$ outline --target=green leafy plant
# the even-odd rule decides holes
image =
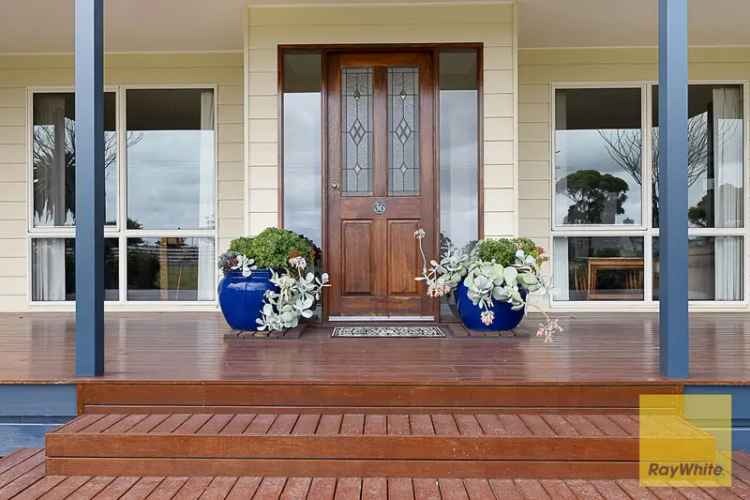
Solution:
[[[242,272],[243,276],[248,277],[254,272],[260,269],[270,269],[272,273],[271,281],[277,289],[267,291],[257,329],[261,331],[281,331],[296,327],[301,319],[313,317],[315,304],[320,300],[322,289],[328,285],[328,274],[319,274],[315,271],[320,251],[313,242],[303,236],[292,231],[276,228],[269,228],[254,237],[242,237],[231,241],[229,250],[219,257],[217,266],[225,272]]]
[[[486,325],[491,325],[495,319],[493,309],[496,301],[510,303],[512,310],[521,310],[527,306],[526,296],[530,293],[537,292],[547,293],[549,289],[547,280],[541,273],[541,265],[546,259],[542,248],[536,246],[531,240],[523,238],[509,239],[492,239],[482,240],[472,247],[468,254],[456,250],[450,246],[439,261],[432,260],[428,263],[421,244],[426,234],[421,228],[415,232],[423,262],[422,275],[414,279],[426,282],[428,296],[437,298],[453,292],[462,282],[467,290],[467,295],[471,302],[481,310],[481,321]],[[545,337],[545,341],[549,341],[555,333],[562,331],[557,321],[552,319],[542,311],[548,321],[539,325],[537,335]]]
[[[515,239],[486,239],[478,242],[474,250],[478,259],[487,262],[494,262],[505,267],[512,265],[516,260],[516,254],[518,250],[522,250],[526,254],[538,259],[544,254],[542,249],[536,246],[532,240],[525,238],[517,238]]]
[[[312,242],[303,236],[289,230],[277,228],[268,228],[254,237],[243,237],[233,240],[230,244],[229,251],[244,256],[249,259],[253,259],[255,264],[259,268],[265,268],[277,270],[288,269],[290,259],[296,257],[303,257],[309,266],[314,267],[317,261],[318,250]]]

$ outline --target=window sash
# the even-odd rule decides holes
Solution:
[[[164,307],[177,306],[182,307],[214,305],[217,300],[215,292],[213,299],[197,301],[136,301],[127,299],[127,239],[135,237],[156,237],[209,238],[213,239],[214,257],[219,254],[218,222],[219,218],[218,195],[218,86],[214,84],[135,85],[107,86],[103,91],[115,93],[116,111],[115,129],[117,140],[117,217],[115,225],[104,225],[104,238],[118,239],[118,301],[105,301],[107,305],[155,307]],[[126,228],[127,212],[127,164],[126,121],[127,103],[126,94],[128,89],[204,89],[213,91],[214,121],[213,151],[214,165],[214,192],[213,207],[215,223],[212,229],[182,230],[178,229],[162,230],[135,230]],[[52,238],[75,238],[76,226],[33,226],[33,162],[31,152],[33,145],[33,99],[35,94],[46,93],[74,93],[74,87],[33,87],[27,93],[27,185],[27,293],[27,303],[35,307],[55,309],[61,307],[66,309],[75,306],[75,301],[41,301],[33,300],[32,291],[32,240]],[[218,272],[213,265],[213,270],[218,283]]]
[[[653,297],[653,241],[659,234],[659,228],[652,225],[652,152],[654,146],[651,135],[653,87],[659,82],[644,81],[639,82],[612,82],[603,84],[557,83],[552,84],[550,90],[550,218],[551,222],[550,247],[551,263],[554,262],[553,241],[555,237],[577,237],[636,236],[644,238],[644,300],[630,301],[564,301],[551,297],[551,306],[563,309],[576,308],[606,309],[627,304],[649,308],[659,304]],[[555,92],[559,89],[594,88],[628,88],[641,87],[642,110],[641,114],[642,126],[642,174],[641,209],[642,225],[626,228],[621,225],[557,225],[556,221],[554,195],[555,175]],[[749,86],[747,81],[713,81],[690,81],[689,85],[735,85],[741,88],[743,99],[743,186],[743,227],[733,228],[710,228],[690,227],[687,234],[691,237],[711,237],[734,236],[742,238],[742,299],[737,301],[691,300],[689,305],[704,309],[748,306],[750,294],[748,279],[750,266],[750,237],[747,233],[747,223],[750,212],[749,199],[750,175],[750,132],[748,128],[750,117]]]

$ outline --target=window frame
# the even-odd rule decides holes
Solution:
[[[191,238],[212,237],[215,257],[219,256],[219,159],[218,155],[219,135],[219,101],[218,84],[192,84],[133,84],[105,86],[104,92],[114,92],[116,105],[117,169],[117,224],[104,227],[104,237],[118,239],[118,301],[105,301],[105,306],[122,308],[170,310],[192,308],[217,307],[218,297],[205,301],[145,301],[127,300],[127,238],[166,238],[170,237]],[[179,230],[127,230],[127,90],[177,90],[181,89],[204,89],[213,91],[214,123],[214,204],[215,223],[213,229]],[[76,226],[64,227],[33,227],[33,129],[34,95],[42,93],[75,93],[73,86],[27,87],[26,174],[27,187],[26,258],[27,303],[34,308],[71,310],[75,305],[75,301],[43,301],[33,300],[32,288],[33,284],[32,239],[75,238]],[[214,268],[216,283],[220,277],[218,269]]]
[[[549,303],[553,310],[611,310],[626,306],[635,310],[645,310],[652,311],[658,309],[659,301],[653,299],[653,238],[659,236],[659,228],[653,228],[652,209],[653,142],[651,133],[653,89],[659,82],[654,80],[643,81],[603,82],[550,82],[549,102],[550,158],[550,238],[549,242],[550,272],[554,278],[554,239],[558,237],[583,237],[630,236],[643,238],[644,260],[644,299],[639,301],[630,300],[616,301],[573,301],[558,300],[552,295]],[[619,225],[556,225],[555,200],[555,136],[556,124],[555,97],[557,89],[614,88],[628,88],[641,87],[642,154],[641,159],[642,172],[641,199],[641,224],[630,228]],[[743,103],[743,210],[744,214],[743,227],[735,228],[688,228],[688,236],[703,236],[710,237],[733,236],[742,238],[743,246],[743,286],[742,299],[733,301],[701,300],[689,300],[689,309],[703,311],[734,309],[746,309],[750,304],[750,247],[750,240],[748,220],[750,216],[750,137],[750,80],[720,80],[690,80],[688,85],[734,85],[742,87]]]

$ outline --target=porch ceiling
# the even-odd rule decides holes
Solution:
[[[283,5],[403,3],[401,0],[230,0],[105,0],[106,30],[106,51],[177,51],[242,50],[242,14],[244,5]],[[657,0],[517,0],[519,4],[519,35],[521,48],[552,47],[656,46],[657,42]],[[24,53],[69,52],[73,49],[73,0],[4,0],[0,20],[0,53]],[[745,23],[750,17],[750,3],[746,0],[691,0],[690,5],[690,45],[750,45],[750,33]],[[443,0],[447,3],[463,3],[477,0]]]
[[[105,51],[201,51],[242,50],[243,38],[242,18],[246,0],[105,0]],[[0,53],[47,53],[72,52],[74,27],[74,0],[3,0],[0,18]]]

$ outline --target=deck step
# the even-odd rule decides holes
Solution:
[[[50,474],[75,475],[264,475],[269,474],[343,476],[612,478],[637,477],[638,443],[638,418],[627,414],[513,413],[399,413],[260,413],[86,414],[47,435],[47,469]],[[713,448],[712,437],[686,424],[669,428],[676,447],[688,439],[694,440],[695,460],[707,459]]]

